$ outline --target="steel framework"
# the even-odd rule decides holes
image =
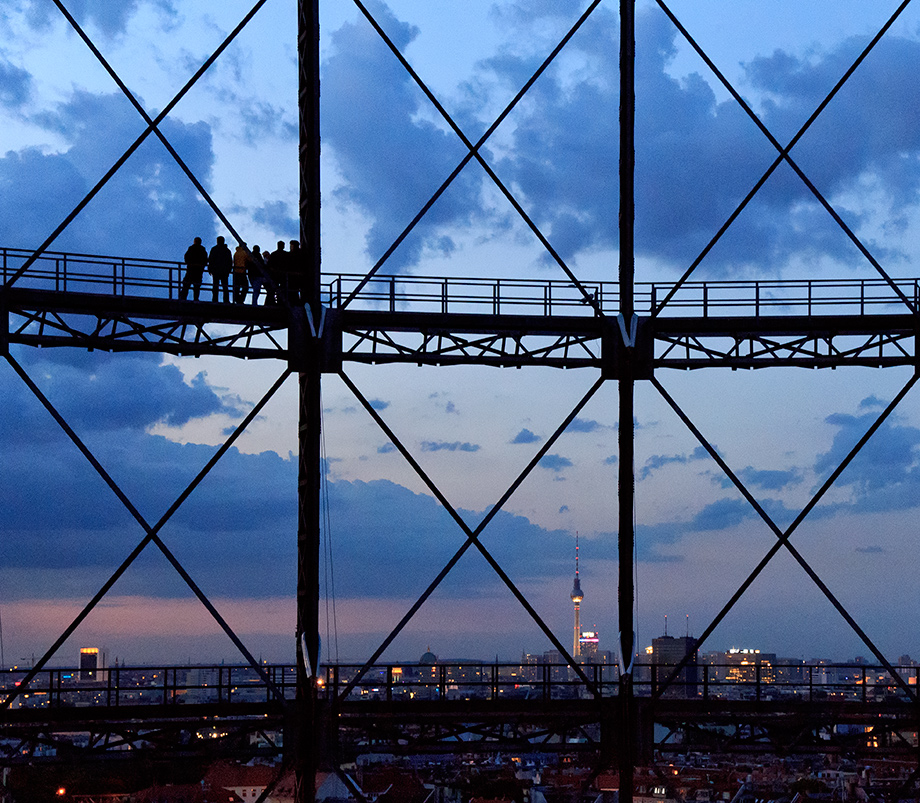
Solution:
[[[916,372],[789,526],[780,528],[658,379],[662,369],[917,366],[918,295],[915,281],[893,280],[794,159],[791,151],[909,4],[903,1],[798,132],[785,144],[777,140],[663,1],[656,2],[776,151],[776,158],[678,281],[668,286],[643,286],[636,283],[634,242],[635,0],[620,2],[620,153],[619,276],[606,286],[580,281],[489,163],[481,148],[601,3],[593,0],[479,141],[470,140],[360,0],[357,6],[466,149],[465,157],[370,271],[362,277],[322,275],[320,257],[319,0],[299,0],[300,214],[304,298],[269,309],[178,301],[178,266],[146,264],[148,279],[131,278],[130,260],[114,259],[111,275],[73,267],[107,258],[53,253],[48,248],[148,136],[158,137],[234,237],[237,231],[161,132],[161,122],[267,1],[260,0],[156,118],[149,116],[60,0],[53,1],[146,122],[145,131],[40,246],[24,253],[4,248],[0,346],[8,363],[59,423],[145,532],[138,545],[2,704],[8,717],[16,699],[143,550],[152,543],[167,559],[271,690],[275,684],[158,535],[159,531],[292,372],[298,374],[300,439],[297,587],[297,694],[287,710],[287,748],[293,753],[298,780],[298,800],[312,801],[317,767],[334,761],[347,732],[359,743],[382,739],[410,750],[436,742],[441,749],[471,729],[503,745],[533,744],[533,733],[562,733],[591,723],[598,771],[614,762],[620,772],[621,800],[631,803],[636,762],[648,752],[651,704],[660,720],[685,731],[734,722],[746,749],[810,739],[842,713],[820,704],[789,714],[743,726],[744,707],[677,705],[663,696],[690,657],[675,668],[648,702],[634,694],[634,463],[636,382],[648,383],[658,391],[772,532],[777,540],[698,639],[703,643],[778,551],[785,550],[799,564],[886,670],[915,710],[918,697],[790,541],[797,528],[914,385]],[[322,377],[337,373],[465,534],[465,542],[336,698],[340,705],[467,551],[478,550],[579,678],[588,701],[561,711],[548,703],[535,713],[520,707],[479,709],[470,702],[351,712],[319,699],[320,437]],[[208,354],[280,360],[284,367],[278,380],[158,522],[148,523],[10,352],[9,344],[197,355]],[[539,615],[478,537],[601,385],[617,382],[619,403],[619,694],[603,701],[597,686]],[[469,526],[347,374],[348,363],[400,363],[424,365],[545,366],[592,369],[597,379],[476,528]],[[432,279],[427,288],[379,275],[383,265],[467,164],[478,162],[567,278],[559,284],[475,280],[460,288],[446,279]],[[856,283],[778,283],[767,291],[759,283],[694,283],[693,272],[781,164],[790,167],[872,267],[878,278]]]

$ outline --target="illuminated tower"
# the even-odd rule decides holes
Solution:
[[[580,642],[580,603],[583,599],[583,595],[580,584],[578,562],[578,536],[576,532],[576,546],[575,575],[573,589],[571,595],[571,599],[574,604],[574,639],[572,656],[576,658],[580,657],[581,653]]]

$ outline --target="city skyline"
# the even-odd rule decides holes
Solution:
[[[463,153],[357,11],[330,6],[323,20],[324,268],[357,273],[371,265]],[[160,514],[278,375],[281,366],[220,360],[12,348],[12,352],[152,519]],[[5,469],[0,527],[17,548],[0,569],[6,656],[41,653],[140,538],[138,528],[10,370],[4,365],[0,454]],[[56,10],[24,1],[0,13],[0,182],[7,202],[0,220],[0,246],[36,247],[142,127],[138,117]],[[461,533],[342,383],[330,376],[324,386],[325,463],[336,599],[321,624],[325,657],[358,657],[371,651],[462,542]],[[658,8],[639,6],[639,281],[673,281],[772,157],[770,146],[731,103]],[[255,654],[293,655],[296,461],[296,384],[292,379],[170,524],[166,540]],[[559,251],[587,278],[614,281],[616,272],[615,9],[603,4],[489,149],[490,160],[518,187]],[[648,643],[666,611],[690,612],[701,630],[775,540],[651,387],[637,388],[637,643]],[[466,521],[476,523],[591,385],[587,372],[520,371],[355,366],[348,373],[399,435],[406,438]],[[780,524],[788,524],[911,372],[853,368],[832,372],[690,373],[664,376],[667,386]],[[297,237],[296,69],[290,4],[270,0],[218,66],[163,127],[251,243]],[[607,383],[482,537],[565,645],[571,632],[571,551],[576,531],[592,557],[582,565],[593,627],[614,635],[616,623],[616,387]],[[911,6],[796,155],[896,276],[920,275],[918,246],[920,12]],[[796,544],[889,657],[920,648],[902,624],[918,614],[910,556],[918,497],[920,414],[911,395],[794,537]],[[778,134],[791,135],[891,11],[849,2],[824,25],[832,4],[770,12],[751,2],[702,9],[673,5]],[[408,0],[372,7],[469,130],[481,131],[588,4],[484,3],[442,13]],[[51,249],[180,259],[192,237],[226,234],[165,154],[149,142]],[[245,13],[245,3],[138,1],[127,4],[86,3],[75,13],[149,108],[160,108]],[[705,264],[699,278],[873,277],[790,174],[781,174]],[[394,256],[391,270],[422,274],[560,277],[479,174],[466,171],[435,214]],[[117,653],[234,656],[234,649],[159,554],[146,553],[73,637]],[[449,653],[534,648],[544,637],[480,558],[469,554],[393,646],[393,654],[419,654],[439,637]],[[789,653],[865,654],[865,648],[788,556],[781,552],[713,636],[718,643],[787,643]],[[469,52],[456,45],[472,26],[478,33]]]

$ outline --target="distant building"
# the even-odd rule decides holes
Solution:
[[[689,654],[690,658],[678,676],[665,692],[665,696],[686,698],[697,697],[698,667],[697,640],[689,636],[675,638],[667,635],[657,638],[653,639],[651,655],[652,659],[652,684],[655,689],[666,681],[676,666]]]
[[[84,681],[88,681],[101,679],[99,671],[102,668],[100,664],[100,650],[96,648],[85,647],[80,649],[80,659],[79,670],[80,680]]]
[[[580,649],[580,654],[586,663],[596,663],[598,656],[599,634],[595,631],[582,631],[579,639]]]

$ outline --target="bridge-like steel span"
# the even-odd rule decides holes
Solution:
[[[47,731],[89,727],[99,711],[99,733],[123,724],[123,744],[132,743],[127,722],[143,716],[124,707],[46,707],[38,714],[21,704],[54,655],[142,549],[152,544],[162,552],[232,640],[270,694],[265,702],[222,700],[182,706],[162,702],[146,708],[162,730],[178,732],[205,715],[243,723],[253,714],[284,724],[284,744],[298,776],[297,800],[313,801],[316,770],[339,762],[352,744],[399,750],[470,749],[469,732],[522,749],[542,733],[541,749],[579,730],[578,749],[591,749],[596,772],[615,764],[620,774],[620,801],[631,803],[634,787],[633,768],[652,751],[652,723],[719,741],[729,725],[748,737],[746,748],[780,750],[814,741],[814,734],[843,733],[835,724],[891,723],[879,745],[899,744],[916,757],[917,687],[901,676],[790,541],[790,536],[917,381],[918,283],[892,278],[793,158],[793,148],[907,7],[902,1],[789,143],[780,144],[662,0],[658,5],[776,152],[775,160],[676,283],[667,286],[635,282],[635,6],[628,0],[620,3],[619,270],[614,283],[583,282],[571,269],[489,164],[481,147],[601,2],[592,2],[479,142],[470,141],[361,2],[355,3],[468,152],[458,167],[365,276],[325,275],[321,271],[318,0],[298,2],[301,257],[292,270],[294,293],[277,286],[280,303],[270,308],[179,300],[181,265],[147,260],[54,253],[52,243],[151,133],[164,143],[235,240],[244,240],[171,146],[158,125],[259,10],[261,0],[156,118],[149,116],[61,2],[55,3],[144,119],[147,130],[42,244],[6,243],[0,296],[0,351],[135,517],[145,532],[139,546],[4,700],[1,726],[8,733],[30,725]],[[645,695],[634,659],[634,495],[635,383],[650,382],[775,535],[775,543],[699,638],[703,643],[778,551],[784,550],[799,564],[865,645],[898,694],[873,700],[675,698],[689,654]],[[319,656],[321,385],[324,374],[337,373],[463,530],[466,543],[372,656],[342,685],[325,686]],[[147,522],[14,357],[13,345],[275,359],[283,365],[280,378],[158,523]],[[253,657],[159,537],[159,529],[292,372],[299,376],[300,436],[297,621],[293,696]],[[569,653],[477,537],[599,388],[609,380],[618,390],[618,575],[619,665],[615,695]],[[594,370],[598,379],[475,530],[466,524],[347,375],[348,363],[425,365],[548,366]],[[778,526],[657,379],[663,369],[758,369],[780,366],[823,368],[908,366],[912,376],[789,527]],[[540,693],[537,699],[410,699],[352,700],[384,651],[468,548],[479,551],[564,659],[578,690],[567,700]],[[694,271],[780,164],[791,169],[865,260],[872,279],[857,281],[697,283]],[[560,282],[386,276],[386,261],[468,162],[477,161],[559,269]],[[849,749],[872,748],[859,728]],[[182,727],[166,727],[181,711],[192,712]]]

